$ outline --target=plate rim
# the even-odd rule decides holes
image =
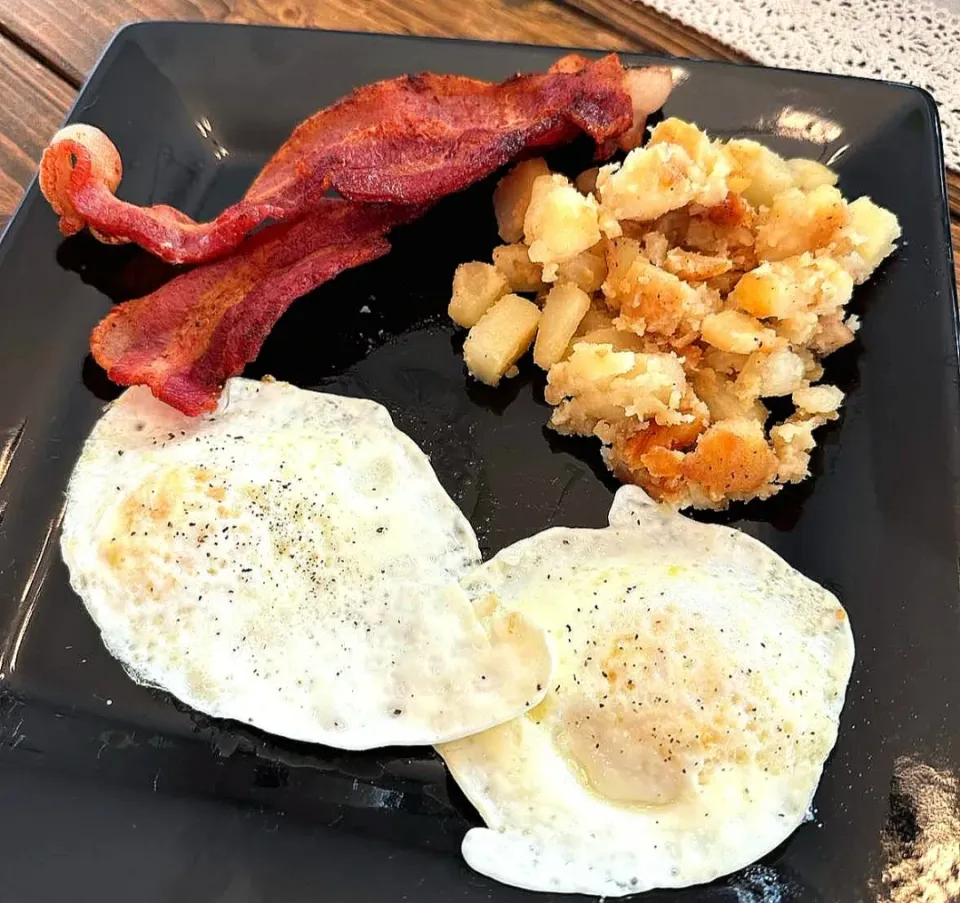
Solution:
[[[341,30],[330,30],[272,25],[253,25],[240,23],[184,22],[168,20],[130,23],[118,29],[104,48],[66,115],[65,122],[72,122],[84,108],[91,91],[96,91],[100,79],[107,76],[124,41],[145,34],[176,26],[172,31],[178,31],[185,27],[199,31],[203,29],[266,30],[273,32],[317,32],[324,35],[370,38],[398,38],[414,47],[422,41],[475,45],[479,48],[493,46],[563,51],[580,49],[587,53],[604,53],[602,49],[567,48],[563,46],[427,36],[398,35]],[[886,87],[919,93],[925,107],[933,113],[930,119],[934,142],[935,160],[940,164],[940,176],[937,189],[940,193],[941,221],[948,238],[945,249],[931,249],[934,254],[944,253],[947,272],[944,284],[949,284],[953,337],[960,358],[960,311],[957,304],[956,274],[952,244],[949,240],[951,222],[947,200],[939,117],[936,105],[928,91],[918,87],[853,76],[842,76],[798,70],[778,70],[787,73],[796,73],[825,80],[841,79],[882,84]],[[34,175],[1,237],[12,235],[11,228],[36,198],[37,179]],[[771,67],[707,60],[691,60],[699,67],[705,63],[746,70],[744,77],[757,77],[748,70],[757,69],[771,72]],[[631,59],[673,62],[673,58],[633,51],[609,51],[624,54]],[[947,401],[955,413],[960,409],[960,382],[955,382],[957,396],[955,401],[947,391]],[[13,241],[0,242],[0,261]],[[960,508],[954,513],[954,523],[960,525]],[[929,298],[928,303],[939,304],[941,299]],[[936,213],[930,209],[925,215],[935,217]],[[5,688],[0,684],[0,702]],[[683,65],[686,60],[676,60],[677,65]],[[955,533],[960,541],[960,528]]]

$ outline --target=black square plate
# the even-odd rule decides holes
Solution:
[[[63,491],[81,444],[112,389],[87,356],[87,333],[114,301],[143,293],[170,273],[134,249],[105,247],[84,236],[61,242],[53,214],[33,187],[0,246],[0,513],[0,900],[270,901],[533,900],[469,872],[457,854],[462,833],[476,818],[429,750],[398,750],[353,755],[285,741],[186,712],[167,697],[135,686],[105,651],[80,602],[69,589],[57,546]],[[813,479],[764,504],[739,507],[726,519],[765,541],[803,572],[835,591],[849,609],[859,649],[838,743],[816,797],[816,818],[757,866],[712,886],[647,896],[649,900],[855,903],[882,894],[881,878],[889,862],[916,855],[925,813],[902,775],[912,762],[955,775],[960,763],[958,653],[958,373],[956,309],[937,115],[927,93],[878,82],[705,62],[682,62],[686,78],[669,100],[667,113],[695,121],[718,136],[758,136],[778,151],[832,162],[846,196],[868,194],[901,217],[904,245],[854,300],[864,319],[859,342],[829,360],[828,377],[850,393],[841,422],[827,429]],[[541,380],[531,366],[495,392],[467,381],[457,338],[443,316],[455,263],[486,257],[495,243],[490,181],[442,203],[422,222],[399,232],[391,256],[343,276],[291,308],[250,372],[377,399],[431,455],[442,480],[477,528],[485,554],[552,524],[601,526],[613,491],[593,442],[564,440],[546,432]],[[70,118],[95,124],[114,138],[126,164],[121,196],[138,203],[166,202],[204,219],[234,200],[297,122],[356,86],[400,73],[428,70],[496,79],[549,65],[558,49],[363,35],[188,24],[145,24],[121,31],[86,85]],[[574,147],[561,162],[580,164]]]

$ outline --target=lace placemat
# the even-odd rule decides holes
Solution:
[[[879,78],[908,83],[927,89],[936,98],[942,122],[946,164],[951,170],[960,171],[960,0],[634,0],[701,32],[766,65]]]

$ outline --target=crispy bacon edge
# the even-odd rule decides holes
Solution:
[[[293,223],[270,227],[249,238],[231,255],[186,272],[149,295],[117,305],[94,329],[90,340],[93,355],[112,381],[121,385],[147,384],[156,397],[192,417],[215,409],[224,380],[241,373],[246,364],[254,359],[275,323],[295,299],[346,270],[384,255],[391,248],[384,235],[394,226],[420,215],[421,208],[356,203],[327,198],[308,216]]]
[[[385,235],[395,225],[420,216],[426,203],[473,183],[527,149],[561,145],[582,130],[595,139],[598,157],[637,144],[647,115],[660,107],[673,86],[669,69],[624,70],[614,55],[595,62],[570,54],[542,75],[518,76],[498,86],[454,76],[409,76],[367,86],[302,124],[261,172],[243,200],[209,223],[198,223],[169,206],[140,207],[121,201],[114,195],[123,174],[119,153],[107,136],[92,126],[74,125],[61,130],[43,156],[40,187],[60,217],[60,230],[69,236],[86,227],[103,243],[135,242],[168,262],[199,262],[220,258],[181,275],[148,296],[120,305],[95,328],[91,337],[92,354],[115,383],[148,385],[157,397],[191,416],[215,409],[223,383],[255,358],[274,324],[292,301],[346,269],[377,258],[390,250]],[[280,221],[251,236],[249,232],[270,218]],[[352,200],[325,198],[331,186]]]
[[[60,218],[60,232],[69,236],[87,227],[99,240],[109,243],[135,243],[170,263],[196,263],[220,257],[237,247],[251,230],[268,220],[289,221],[313,211],[331,188],[350,200],[422,205],[465,187],[495,171],[526,149],[557,146],[584,132],[594,138],[601,156],[638,141],[646,116],[660,107],[673,85],[669,69],[625,70],[615,54],[594,61],[572,54],[560,59],[548,72],[516,76],[498,85],[459,76],[426,74],[385,80],[359,89],[301,124],[262,170],[242,200],[211,221],[201,224],[168,205],[141,207],[115,197],[123,174],[120,154],[107,136],[91,125],[69,125],[56,134],[43,155],[40,170],[40,189]]]

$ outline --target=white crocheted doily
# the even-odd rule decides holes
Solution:
[[[714,38],[761,64],[885,79],[921,86],[933,94],[938,103],[943,129],[946,163],[949,168],[960,171],[960,0],[634,0]]]

